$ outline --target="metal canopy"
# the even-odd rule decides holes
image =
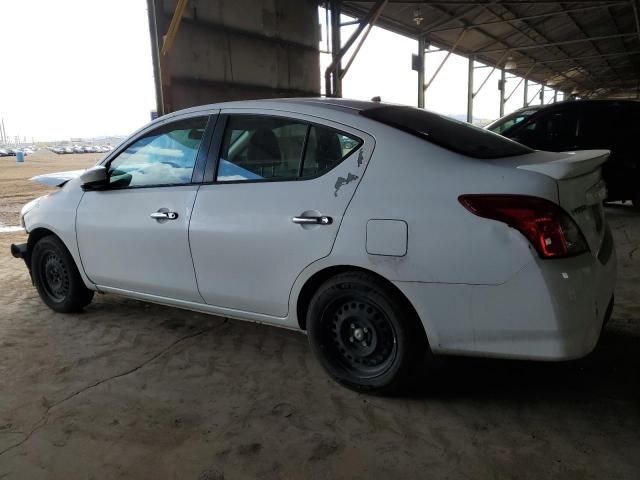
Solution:
[[[575,93],[582,97],[615,97],[638,98],[640,91],[640,0],[582,1],[475,1],[445,0],[435,1],[387,0],[376,22],[379,26],[446,50],[454,49],[457,53],[539,83],[549,85],[568,94]],[[381,2],[352,0],[342,0],[341,12],[360,19],[368,19]]]

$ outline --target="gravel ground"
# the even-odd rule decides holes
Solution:
[[[53,314],[39,300],[22,263],[8,255],[9,244],[25,239],[21,232],[0,235],[0,478],[33,479],[163,478],[210,479],[262,478],[285,479],[423,478],[478,479],[638,479],[640,469],[640,216],[625,205],[607,208],[614,229],[620,266],[616,309],[597,349],[585,359],[564,364],[446,358],[413,395],[400,398],[379,398],[357,394],[332,384],[310,353],[305,336],[298,333],[109,296],[98,296],[82,315]],[[14,205],[42,193],[16,174],[16,165],[6,169],[0,160],[0,209],[10,224],[16,224]],[[78,169],[95,162],[95,158],[42,159],[56,165],[38,165],[36,155],[22,172]],[[12,184],[13,196],[4,189]]]

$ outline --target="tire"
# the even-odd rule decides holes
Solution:
[[[428,351],[428,342],[418,318],[401,295],[375,276],[364,272],[349,272],[335,276],[321,285],[311,300],[307,314],[307,325],[309,340],[312,350],[328,374],[340,384],[357,391],[379,394],[399,393],[409,386],[410,380]]]
[[[61,240],[52,235],[40,239],[33,248],[31,256],[31,269],[34,283],[43,302],[53,310],[60,313],[70,313],[79,312],[92,301],[94,292],[86,287],[71,255]]]

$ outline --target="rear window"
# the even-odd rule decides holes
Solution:
[[[533,150],[489,131],[430,112],[416,108],[399,106],[384,106],[360,112],[363,116],[380,122],[416,136],[447,149],[467,156],[482,159],[490,159],[520,155],[531,153]]]

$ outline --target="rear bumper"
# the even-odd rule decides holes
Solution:
[[[559,260],[534,260],[505,283],[498,285],[433,284],[410,282],[395,282],[413,304],[423,322],[433,351],[437,353],[545,360],[568,360],[582,357],[591,352],[597,343],[604,323],[611,312],[616,274],[616,257],[613,249],[605,264],[590,254]]]

